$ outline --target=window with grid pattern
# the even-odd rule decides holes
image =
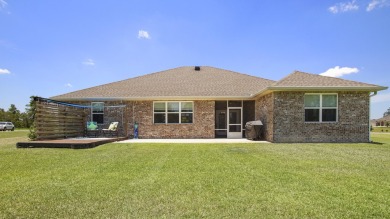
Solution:
[[[337,94],[305,94],[304,98],[305,116],[305,122],[337,122],[338,110],[338,98]]]

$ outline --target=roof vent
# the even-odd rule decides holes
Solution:
[[[200,71],[200,66],[195,66],[195,71]]]

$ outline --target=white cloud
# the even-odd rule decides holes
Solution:
[[[88,66],[95,66],[95,63],[93,59],[87,59],[83,62],[81,63]]]
[[[358,68],[344,67],[335,66],[334,68],[330,68],[325,72],[321,73],[320,75],[324,76],[337,77],[342,77],[342,76],[350,74],[359,72],[359,70]]]
[[[0,74],[10,74],[11,72],[7,69],[0,69]]]
[[[358,8],[360,7],[356,4],[356,0],[352,0],[351,2],[341,2],[334,5],[328,8],[328,11],[335,14],[340,13],[356,10],[360,9]]]
[[[373,10],[377,8],[385,7],[390,6],[390,2],[387,0],[371,0],[371,1],[368,5],[366,9],[368,12]]]
[[[138,38],[141,39],[151,39],[151,38],[148,32],[143,30],[139,30],[138,34]]]
[[[384,94],[380,94],[376,95],[371,98],[372,103],[390,102],[390,93],[386,93]]]
[[[64,85],[66,86],[64,87],[70,87],[68,88],[73,87],[72,84],[68,83]]]
[[[0,9],[3,8],[5,8],[7,6],[7,2],[4,0],[0,0]]]

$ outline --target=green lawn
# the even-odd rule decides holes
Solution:
[[[27,130],[23,136],[5,136],[0,132],[0,218],[149,218],[153,217],[172,218],[224,218],[390,218],[390,134],[373,134],[374,144],[190,144],[108,144],[92,149],[81,150],[61,149],[16,149],[15,142],[26,139]]]
[[[372,133],[373,132],[389,132],[390,134],[390,127],[373,127]]]

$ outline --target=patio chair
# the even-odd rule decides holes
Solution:
[[[87,137],[96,137],[100,134],[100,130],[98,128],[97,122],[92,121],[88,121],[87,123],[86,134]]]
[[[102,129],[103,134],[106,136],[112,136],[116,135],[118,138],[118,126],[119,122],[111,122],[111,123],[108,128],[109,129]]]

